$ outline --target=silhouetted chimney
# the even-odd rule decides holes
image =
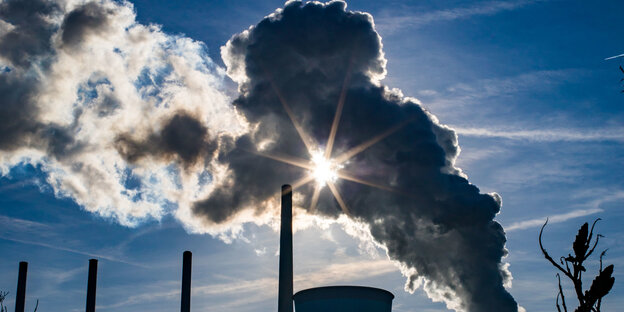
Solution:
[[[278,312],[293,312],[293,254],[292,221],[292,187],[289,185],[282,185],[281,218],[280,243],[279,274],[278,305]]]
[[[181,302],[181,312],[190,312],[191,292],[191,280],[192,258],[192,253],[189,251],[185,251],[183,254],[183,262],[182,279]]]
[[[15,307],[15,312],[24,312],[25,302],[26,283],[27,277],[27,273],[28,263],[23,261],[19,263],[18,283],[17,287]]]
[[[98,260],[94,259],[89,259],[88,282],[87,289],[86,308],[86,312],[95,312],[96,300],[96,296],[97,274],[97,270]]]

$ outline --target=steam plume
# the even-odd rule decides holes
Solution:
[[[501,206],[501,198],[496,194],[482,194],[453,163],[460,152],[455,132],[441,124],[416,101],[380,84],[386,72],[381,40],[375,30],[372,17],[365,13],[347,11],[345,2],[335,1],[326,4],[291,1],[256,25],[230,39],[221,52],[230,77],[239,83],[240,97],[233,102],[250,123],[256,125],[255,130],[232,141],[229,149],[221,151],[218,160],[226,165],[233,182],[216,186],[208,198],[195,204],[194,213],[214,222],[222,222],[249,207],[261,208],[260,201],[270,196],[281,182],[298,180],[306,171],[261,155],[290,155],[309,160],[309,147],[326,144],[338,103],[344,95],[344,106],[335,137],[334,157],[398,125],[402,127],[349,160],[345,169],[365,184],[340,180],[338,188],[352,218],[368,225],[374,240],[386,248],[390,258],[400,262],[407,277],[406,289],[412,291],[422,285],[432,299],[445,302],[451,308],[463,311],[518,311],[517,303],[503,287],[512,277],[501,260],[506,254],[504,230],[494,219]],[[316,212],[332,218],[338,215],[341,208],[328,189],[323,188]],[[300,187],[303,208],[312,203],[313,185]]]
[[[81,1],[12,0],[0,2],[0,167],[3,176],[9,174],[12,167],[22,164],[40,165],[56,195],[70,197],[87,210],[115,219],[125,225],[134,225],[143,220],[162,217],[168,211],[183,219],[190,214],[190,202],[207,194],[210,181],[209,167],[220,136],[227,136],[244,131],[245,125],[236,114],[222,88],[224,71],[212,63],[203,44],[184,37],[165,34],[155,25],[142,25],[136,22],[131,3],[105,0],[89,2]]]

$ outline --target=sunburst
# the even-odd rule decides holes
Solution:
[[[311,200],[310,211],[315,210],[322,189],[327,186],[344,213],[350,216],[350,210],[341,195],[336,182],[341,179],[392,192],[402,193],[397,189],[358,178],[344,168],[349,160],[387,137],[402,128],[411,121],[411,118],[386,130],[381,133],[335,157],[332,157],[333,149],[346,97],[347,89],[350,80],[351,66],[349,66],[344,80],[327,141],[323,150],[317,142],[305,132],[303,128],[297,121],[291,108],[271,78],[267,71],[264,71],[273,89],[307,150],[309,159],[304,159],[288,155],[256,151],[258,155],[300,168],[305,170],[304,175],[292,184],[293,190],[312,182],[316,182]]]
[[[312,170],[308,171],[314,178],[317,184],[317,186],[322,187],[329,183],[335,182],[338,177],[338,171],[345,166],[336,163],[331,159],[325,158],[324,153],[320,150],[311,154]]]

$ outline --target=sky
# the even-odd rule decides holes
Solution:
[[[271,207],[250,215],[239,209],[222,222],[212,209],[194,210],[197,202],[215,204],[210,195],[220,167],[210,167],[204,156],[220,149],[207,138],[216,134],[236,136],[246,132],[231,104],[234,100],[246,118],[268,126],[267,117],[244,104],[264,97],[261,79],[249,73],[243,78],[233,68],[245,59],[227,41],[285,5],[280,1],[136,1],[115,5],[103,2],[113,20],[67,31],[81,19],[77,12],[43,21],[66,29],[61,35],[42,35],[53,47],[28,44],[33,36],[17,37],[14,51],[5,40],[1,66],[4,76],[21,75],[22,80],[0,80],[2,95],[21,89],[39,94],[35,108],[5,100],[1,118],[5,123],[14,119],[37,130],[2,129],[15,132],[14,139],[0,139],[0,251],[0,289],[10,292],[7,303],[13,307],[19,261],[29,261],[26,309],[33,310],[36,298],[45,311],[72,311],[84,309],[88,259],[99,258],[97,309],[102,311],[171,310],[179,306],[182,251],[193,251],[193,310],[267,311],[277,309],[278,229]],[[615,286],[602,305],[606,312],[624,304],[621,268],[624,263],[623,231],[624,177],[624,110],[620,67],[624,58],[604,59],[624,53],[622,12],[624,3],[611,1],[348,1],[346,10],[371,13],[382,46],[370,48],[387,60],[381,84],[395,91],[382,91],[420,106],[438,119],[431,125],[445,125],[456,131],[460,152],[450,169],[457,168],[483,194],[498,193],[503,202],[494,218],[504,228],[508,255],[501,260],[513,277],[505,283],[509,294],[527,311],[553,310],[557,286],[554,268],[542,257],[536,240],[541,224],[550,217],[543,241],[552,255],[567,255],[580,224],[601,218],[596,230],[603,235],[599,247],[608,250],[604,262],[615,264]],[[319,205],[322,221],[296,212],[294,241],[295,291],[318,286],[353,284],[383,288],[395,293],[393,311],[447,311],[449,303],[431,301],[437,297],[423,285],[412,293],[404,291],[406,272],[393,263],[380,243],[371,243],[365,227],[321,209],[340,208],[326,192]],[[2,37],[19,26],[20,10],[0,16]],[[450,248],[438,254],[426,249],[412,251],[418,259],[433,256],[452,259],[458,249]],[[64,11],[80,7],[85,16],[99,16],[96,9],[77,1],[61,2]],[[276,199],[281,182],[262,176]],[[222,157],[234,167],[237,154],[224,152]],[[46,34],[46,27],[22,32],[28,34]],[[176,144],[178,130],[191,139]],[[411,261],[408,256],[392,253],[394,260]],[[597,261],[591,261],[588,276],[597,271]],[[43,75],[35,89],[28,79]],[[295,140],[297,133],[292,128],[284,140]],[[353,83],[372,83],[354,74]],[[352,196],[347,204],[367,205]],[[347,191],[349,183],[339,180],[335,183]],[[292,107],[306,109],[304,98]],[[78,142],[63,143],[64,133]],[[98,143],[115,136],[112,146]],[[346,102],[345,116],[355,115]],[[194,141],[196,131],[202,134],[200,142]],[[240,35],[241,49],[249,49]],[[139,78],[126,84],[127,76]]]

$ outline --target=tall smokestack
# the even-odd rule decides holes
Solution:
[[[18,282],[16,296],[15,308],[15,312],[24,312],[25,302],[26,283],[28,263],[23,261],[19,263]]]
[[[95,312],[96,298],[97,273],[98,260],[94,259],[89,259],[88,282],[87,289],[86,308],[86,312]]]
[[[289,185],[282,185],[281,217],[280,246],[279,271],[278,312],[293,312],[293,256],[292,233],[292,187]]]
[[[192,253],[189,251],[185,251],[183,254],[183,261],[182,280],[181,303],[181,312],[190,312],[191,292],[191,280],[192,258]]]

